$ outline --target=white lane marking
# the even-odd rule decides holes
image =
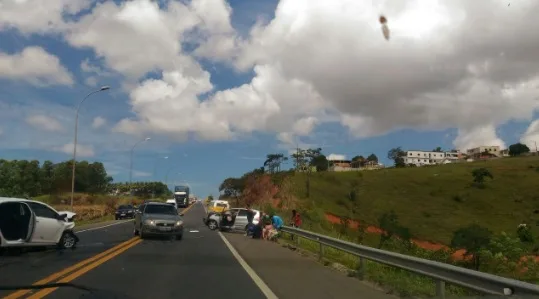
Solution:
[[[197,233],[200,231],[196,230],[191,230],[189,232],[193,233]]]
[[[224,236],[221,232],[217,232],[225,244],[239,263],[247,273],[253,281],[259,288],[265,296],[266,298],[271,299],[279,299],[271,290],[267,285],[256,273],[245,261],[241,256]]]
[[[130,220],[126,220],[117,222],[103,226],[99,227],[93,228],[77,231],[74,232],[79,233],[90,231],[97,230],[113,226],[125,223],[132,221],[134,220],[132,219],[128,219]]]

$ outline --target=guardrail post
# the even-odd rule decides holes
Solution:
[[[324,252],[324,247],[322,243],[320,241],[318,237],[317,239],[319,243],[319,251],[318,260],[321,261],[322,261]]]
[[[295,240],[296,246],[300,247],[299,246],[300,240],[299,235],[297,235],[295,236]]]
[[[436,283],[436,298],[443,299],[445,299],[445,281],[439,280]]]
[[[363,257],[359,257],[359,259],[356,274],[357,278],[358,278],[363,281],[365,268],[364,261]]]

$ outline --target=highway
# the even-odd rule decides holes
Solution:
[[[230,293],[242,298],[264,298],[264,295],[224,243],[220,235],[207,229],[202,222],[204,210],[201,204],[195,204],[184,215],[185,231],[183,240],[149,239],[141,240],[133,237],[133,223],[130,221],[100,229],[79,233],[80,245],[76,250],[59,253],[50,251],[25,254],[17,257],[6,257],[0,265],[0,285],[32,284],[42,280],[72,282],[98,290],[92,292],[66,287],[33,291],[5,292],[0,293],[5,298],[79,298],[176,298],[180,297],[193,298],[216,298]],[[114,247],[118,250],[110,252],[80,268],[74,269],[68,268]]]
[[[351,298],[384,299],[393,297],[365,285],[357,280],[331,270],[276,244],[247,238],[240,234],[222,234],[208,229],[202,222],[204,211],[202,204],[197,203],[184,211],[185,230],[183,240],[153,239],[141,239],[133,236],[133,222],[129,220],[104,224],[78,233],[81,240],[77,249],[60,252],[53,250],[3,257],[0,261],[0,285],[26,285],[62,282],[73,283],[91,290],[83,290],[70,287],[50,288],[40,290],[0,291],[0,297],[11,299],[20,298],[153,298],[207,298],[232,297],[241,299],[264,298],[300,298],[307,294],[309,298]]]

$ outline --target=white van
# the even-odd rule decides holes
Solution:
[[[178,208],[178,207],[177,203],[175,199],[169,199],[165,202],[168,204],[173,205],[177,210]]]

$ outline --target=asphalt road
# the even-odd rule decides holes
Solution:
[[[144,239],[134,238],[132,233],[133,225],[131,221],[99,229],[95,229],[79,233],[81,239],[79,248],[73,251],[66,251],[61,254],[53,251],[33,253],[17,257],[7,257],[0,262],[0,285],[34,284],[39,281],[50,280],[50,282],[68,282],[92,288],[91,292],[67,287],[34,291],[25,293],[20,292],[16,295],[7,298],[96,298],[148,298],[152,297],[165,298],[209,298],[214,299],[222,296],[248,299],[265,297],[261,290],[227,247],[220,235],[207,229],[202,222],[204,210],[201,204],[195,204],[186,213],[184,219],[185,227],[184,238],[180,241],[164,239]],[[0,297],[5,296],[14,292],[1,292]],[[72,266],[87,261],[84,265]]]

